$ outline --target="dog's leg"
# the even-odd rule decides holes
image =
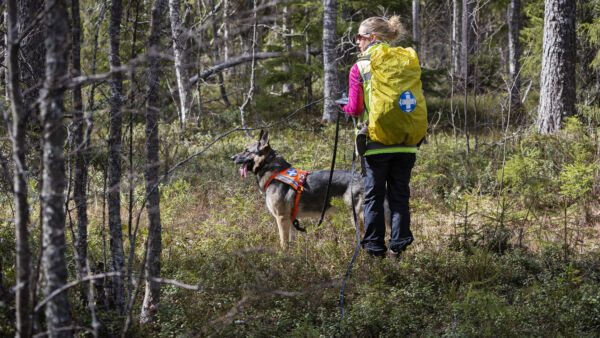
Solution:
[[[280,243],[282,250],[286,250],[288,246],[288,242],[290,239],[291,234],[290,236],[291,221],[290,221],[289,217],[283,216],[279,215],[281,216],[276,216],[277,223],[280,237]]]

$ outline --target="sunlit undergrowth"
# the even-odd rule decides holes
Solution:
[[[597,192],[597,148],[589,129],[573,119],[559,136],[547,137],[528,132],[491,139],[483,137],[467,152],[464,137],[455,142],[452,135],[441,133],[421,148],[412,183],[413,228],[416,238],[414,245],[399,261],[375,261],[360,253],[345,291],[345,318],[339,306],[341,282],[356,245],[350,210],[340,201],[333,202],[341,211],[332,215],[317,229],[315,221],[303,220],[309,233],[300,234],[287,253],[279,250],[276,226],[252,177],[242,180],[229,158],[251,141],[240,133],[213,147],[209,155],[200,157],[163,188],[163,195],[169,195],[164,218],[165,266],[163,276],[200,287],[199,292],[166,285],[158,324],[153,332],[163,335],[274,336],[354,336],[455,335],[459,336],[592,335],[600,330],[600,281],[596,223],[598,211],[594,196]],[[280,128],[271,131],[273,147],[297,168],[312,170],[329,168],[334,131],[331,126],[322,130],[302,131]],[[336,168],[351,168],[352,128],[347,124],[342,127]]]
[[[301,220],[309,232],[299,234],[287,252],[280,251],[277,227],[252,176],[242,180],[230,157],[252,141],[242,131],[229,135],[173,172],[161,185],[161,212],[163,227],[162,277],[197,288],[193,291],[173,284],[164,284],[158,322],[150,327],[133,327],[133,336],[396,336],[556,336],[593,336],[600,332],[600,259],[598,247],[598,145],[595,139],[596,131],[572,118],[558,136],[542,136],[529,132],[483,135],[467,149],[464,137],[455,138],[451,130],[445,129],[429,137],[429,141],[421,147],[413,174],[411,208],[415,242],[399,261],[374,260],[360,252],[345,290],[345,317],[341,316],[339,288],[357,243],[349,209],[339,199],[333,202],[339,211],[328,216],[318,229],[314,220]],[[335,126],[322,127],[305,123],[304,128],[279,126],[271,130],[271,146],[297,168],[311,170],[330,168]],[[90,189],[90,258],[94,264],[103,260],[102,173],[93,168]],[[169,141],[180,146],[166,149],[161,156],[170,167],[205,148],[219,133],[202,134],[189,129],[183,137],[172,132]],[[335,168],[351,169],[353,131],[350,121],[342,120]],[[118,334],[123,319],[113,314],[100,314],[104,335]],[[146,231],[146,218],[142,213],[136,246],[134,268],[139,271]],[[141,168],[136,168],[134,224],[143,194]],[[85,326],[91,325],[87,308],[74,304],[75,319]],[[0,316],[0,332],[10,333],[10,319],[4,310]],[[127,219],[127,182],[123,183],[123,220]],[[0,248],[4,253],[14,250],[9,241],[3,241]],[[14,277],[11,270],[4,272],[5,281]],[[133,314],[140,310],[141,292]],[[37,201],[32,200],[35,219]]]

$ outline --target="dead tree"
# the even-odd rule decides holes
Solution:
[[[326,122],[332,121],[338,109],[335,101],[339,94],[339,89],[337,65],[337,54],[336,50],[337,42],[337,0],[323,0],[323,53],[324,75],[324,104],[322,120]]]
[[[45,41],[46,54],[45,79],[43,88],[40,94],[40,107],[43,130],[43,143],[42,228],[43,247],[42,268],[45,276],[44,295],[48,296],[65,285],[68,275],[65,256],[65,214],[64,207],[65,173],[64,147],[65,135],[63,124],[64,112],[63,102],[65,89],[63,82],[67,75],[68,63],[69,30],[66,0],[45,1],[45,23],[53,29],[48,29]],[[50,337],[72,337],[70,305],[67,292],[62,292],[48,299],[45,309],[47,327]]]
[[[121,180],[122,168],[121,164],[122,150],[122,123],[123,119],[122,108],[122,100],[123,82],[122,73],[117,71],[111,73],[110,120],[108,147],[109,169],[108,179],[109,183],[108,196],[108,206],[111,261],[111,271],[122,272],[124,267],[124,253],[122,236],[121,207]],[[122,0],[112,0],[109,30],[110,47],[109,60],[111,71],[121,66],[120,55],[120,31],[122,12]],[[121,274],[113,277],[113,288],[112,293],[117,311],[122,313],[124,305],[124,283]]]
[[[30,337],[31,331],[29,296],[30,284],[30,252],[28,243],[29,207],[27,199],[28,195],[28,187],[26,173],[25,154],[26,112],[20,90],[20,74],[18,58],[19,48],[18,42],[19,38],[17,19],[17,0],[8,0],[7,4],[8,68],[8,93],[12,115],[12,144],[14,167],[13,184],[13,191],[15,210],[16,267],[16,325],[17,337]]]
[[[151,14],[150,31],[148,41],[148,63],[146,113],[146,165],[144,173],[146,184],[147,210],[148,220],[148,234],[145,272],[147,276],[144,298],[139,320],[143,323],[152,322],[158,309],[160,298],[160,283],[149,279],[153,277],[159,278],[161,269],[160,257],[162,248],[161,243],[160,196],[158,187],[159,159],[158,119],[159,115],[159,83],[160,59],[157,53],[160,48],[160,29],[166,0],[154,0]]]
[[[575,111],[576,89],[575,85],[576,41],[576,6],[574,0],[546,0],[544,22],[542,65],[540,85],[540,100],[537,123],[538,131],[544,134],[551,134],[560,129],[563,117],[572,115]]]

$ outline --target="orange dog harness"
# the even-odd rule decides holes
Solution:
[[[301,194],[303,190],[303,185],[309,173],[308,171],[299,170],[291,168],[289,168],[273,174],[266,183],[264,188],[266,193],[267,188],[274,179],[287,184],[293,187],[296,191],[296,197],[293,209],[292,208],[291,218],[293,222],[296,222],[296,218],[298,210],[298,206]]]

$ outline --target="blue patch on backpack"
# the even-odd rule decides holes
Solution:
[[[410,113],[415,110],[415,109],[417,105],[417,101],[416,99],[410,91],[404,91],[400,96],[398,100],[398,104],[401,110],[406,113]]]

